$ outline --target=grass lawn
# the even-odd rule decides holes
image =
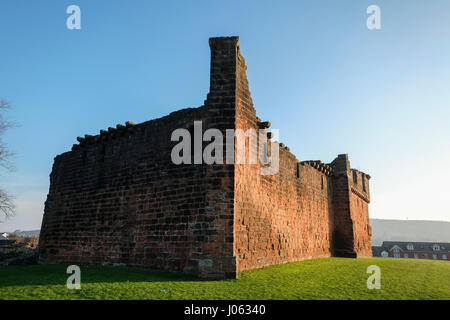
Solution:
[[[180,274],[122,267],[81,266],[81,290],[68,290],[66,286],[66,265],[40,265],[0,267],[0,299],[245,299],[450,299],[450,262],[426,260],[379,258],[357,259],[327,258],[267,267],[242,273],[237,280],[201,280]],[[367,279],[370,275],[365,272],[369,265],[378,265],[381,269],[381,290],[368,290],[366,284]]]

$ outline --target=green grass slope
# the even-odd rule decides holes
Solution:
[[[0,299],[245,299],[450,299],[450,262],[443,261],[379,258],[357,259],[327,258],[267,267],[262,269],[247,271],[241,274],[237,280],[201,280],[180,274],[121,267],[81,266],[81,290],[68,290],[66,286],[67,274],[65,265],[0,266]],[[367,278],[371,275],[365,272],[370,265],[378,265],[381,269],[381,289],[369,290],[366,285]]]

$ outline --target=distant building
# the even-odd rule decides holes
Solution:
[[[384,241],[382,246],[376,246],[372,247],[373,256],[376,257],[409,258],[417,259],[450,260],[450,243],[428,242],[406,242],[388,241]]]
[[[7,233],[3,233],[1,234],[0,235],[0,248],[8,248],[12,246],[16,241],[17,240],[10,240],[7,238],[8,234]]]

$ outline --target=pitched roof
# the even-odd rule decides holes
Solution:
[[[392,241],[384,241],[382,245],[382,247],[389,249],[391,249],[395,246],[398,246],[401,250],[406,251],[422,251],[427,252],[436,251],[432,249],[434,245],[439,245],[440,249],[439,251],[442,252],[450,252],[450,243],[432,242],[412,242]],[[414,249],[413,250],[409,250],[406,246],[410,244],[412,244]]]

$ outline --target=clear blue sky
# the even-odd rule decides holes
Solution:
[[[247,61],[250,88],[258,115],[280,130],[281,139],[300,160],[317,159],[329,162],[339,153],[349,153],[352,166],[372,175],[370,216],[376,218],[450,220],[450,205],[447,199],[450,174],[450,89],[450,4],[449,0],[419,1],[344,0],[340,1],[205,1],[80,1],[48,0],[44,1],[2,0],[0,4],[0,96],[12,102],[14,107],[8,115],[21,125],[4,136],[15,155],[16,172],[1,172],[0,185],[16,196],[18,210],[15,219],[0,225],[0,230],[33,229],[40,227],[53,159],[56,155],[69,150],[78,135],[97,134],[99,130],[130,120],[137,123],[165,115],[177,109],[202,105],[209,88],[209,36],[240,35],[241,50]],[[366,9],[371,3],[381,7],[382,30],[371,31],[366,28]],[[66,8],[72,4],[80,6],[82,14],[82,30],[68,30]]]

